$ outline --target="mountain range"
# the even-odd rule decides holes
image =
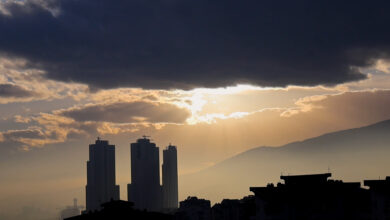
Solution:
[[[194,174],[183,175],[179,180],[180,188],[188,190],[179,192],[183,195],[193,195],[209,199],[213,202],[219,202],[224,198],[239,198],[243,196],[252,194],[248,189],[252,186],[264,186],[268,183],[278,183],[280,175],[290,175],[331,172],[333,174],[332,178],[347,181],[361,182],[365,179],[374,179],[383,178],[390,175],[390,120],[386,120],[372,125],[325,134],[317,137],[276,147],[265,146],[254,148],[223,161],[211,167]]]

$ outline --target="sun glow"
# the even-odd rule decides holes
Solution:
[[[215,123],[217,119],[241,118],[251,113],[245,112],[236,112],[228,114],[218,113],[208,114],[202,114],[205,105],[211,101],[206,98],[212,96],[216,98],[212,101],[216,103],[218,100],[218,96],[226,95],[230,95],[237,94],[249,91],[255,91],[275,89],[275,88],[262,87],[258,87],[250,85],[238,85],[236,86],[228,87],[211,89],[207,88],[199,88],[188,91],[180,91],[180,93],[187,97],[185,102],[179,102],[175,104],[180,105],[178,106],[187,108],[191,113],[191,117],[187,119],[187,124],[208,123]]]

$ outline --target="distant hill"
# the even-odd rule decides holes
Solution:
[[[214,202],[219,202],[223,198],[237,198],[242,196],[252,194],[249,190],[249,186],[263,186],[271,182],[278,183],[280,174],[295,174],[333,172],[333,179],[340,179],[346,181],[361,181],[365,179],[377,179],[380,177],[390,176],[390,120],[386,120],[369,126],[330,133],[313,138],[298,142],[294,142],[280,147],[269,147],[265,146],[252,149],[221,162],[212,167],[197,173],[189,175],[185,175],[180,178],[180,188],[189,190],[179,192],[183,195],[196,195],[210,199]]]

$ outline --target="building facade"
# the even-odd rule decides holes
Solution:
[[[169,210],[178,208],[178,177],[177,154],[177,150],[175,146],[169,145],[163,152],[162,178],[163,188],[163,208]]]
[[[211,204],[209,200],[201,199],[196,198],[198,197],[189,197],[185,200],[180,202],[180,206],[178,210],[175,215],[175,219],[180,220],[212,220],[211,211]]]
[[[364,185],[369,187],[371,208],[372,216],[371,214],[371,219],[374,220],[386,220],[390,219],[390,176],[389,176],[385,178],[387,179],[381,180],[366,180],[364,181]]]
[[[211,208],[212,210],[212,220],[252,220],[256,214],[256,210],[255,197],[252,195],[243,198],[239,200],[237,199],[223,199],[221,203],[217,203]]]
[[[368,190],[360,187],[360,182],[356,182],[346,183],[339,180],[327,180],[331,175],[330,173],[323,174],[302,175],[290,176],[280,176],[285,183],[278,183],[277,186],[270,184],[266,187],[251,187],[250,190],[255,193],[256,213],[255,220],[287,220],[316,219],[320,220],[337,219],[349,219],[362,220],[370,219],[370,203]]]
[[[87,161],[87,174],[86,197],[86,211],[92,211],[101,209],[101,204],[105,203],[112,200],[119,200],[119,187],[116,183],[115,164],[115,145],[109,145],[108,140],[101,140],[98,138],[95,143],[89,145],[89,161]]]
[[[159,149],[157,146],[144,136],[142,139],[138,139],[136,143],[131,143],[131,184],[128,184],[128,200],[134,203],[136,209],[145,209],[149,211],[162,211],[162,189],[160,183],[159,154]]]

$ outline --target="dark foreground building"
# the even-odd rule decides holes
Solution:
[[[371,208],[372,214],[371,219],[374,220],[389,220],[390,218],[390,177],[388,177],[384,180],[366,180],[364,181],[364,185],[369,187],[371,203]]]
[[[225,199],[220,203],[215,204],[212,208],[212,219],[215,220],[252,220],[256,213],[255,198],[253,195],[245,197],[244,198],[240,200],[236,199]]]
[[[163,186],[162,185],[163,192],[163,208],[166,210],[172,210],[178,208],[178,177],[177,154],[177,150],[175,146],[169,145],[163,152],[162,176],[162,180]]]
[[[247,196],[240,200],[234,199],[225,199],[220,203],[215,204],[212,208],[209,200],[199,199],[196,197],[189,197],[185,200],[180,202],[180,207],[171,211],[172,215],[146,211],[133,208],[133,203],[122,201],[113,201],[103,204],[101,210],[95,211],[84,212],[85,214],[70,218],[70,220],[109,219],[146,219],[199,220],[320,220],[347,220],[351,219],[356,220],[390,220],[390,176],[383,180],[365,180],[364,184],[367,188],[362,188],[359,182],[344,182],[337,180],[328,179],[332,175],[329,173],[320,174],[285,176],[280,176],[284,183],[278,183],[277,185],[269,184],[265,187],[250,187],[250,189],[255,195]]]
[[[131,143],[131,184],[128,184],[128,201],[133,202],[136,208],[140,210],[174,212],[178,207],[178,177],[177,154],[177,150],[175,146],[169,145],[163,152],[162,177],[162,187],[160,184],[160,172],[159,149],[156,144],[152,142],[145,136],[142,138],[138,139],[136,143]]]
[[[211,210],[211,204],[209,200],[201,199],[196,198],[198,197],[189,197],[185,200],[180,202],[180,206],[178,210],[175,215],[176,220],[210,220],[212,219]]]
[[[157,146],[144,136],[144,138],[138,139],[136,143],[131,143],[131,184],[128,184],[128,201],[135,203],[135,208],[142,210],[155,211],[162,211],[162,188],[160,184],[159,152],[159,148]]]
[[[67,218],[67,220],[150,220],[173,220],[173,216],[171,215],[154,212],[143,211],[139,210],[133,208],[133,203],[125,201],[118,200],[102,204],[101,210],[97,211],[89,212],[75,217]]]
[[[89,161],[87,161],[87,174],[86,197],[86,212],[90,211],[97,210],[101,208],[101,204],[105,203],[111,200],[119,200],[119,187],[116,183],[115,164],[115,145],[109,145],[109,142],[106,140],[101,140],[98,138],[94,144],[89,145]]]
[[[315,219],[322,220],[352,219],[356,220],[363,219],[371,219],[370,198],[370,192],[366,189],[360,188],[360,182],[346,183],[341,181],[327,180],[331,175],[329,172],[324,174],[303,175],[295,176],[281,176],[281,179],[284,180],[284,184],[278,183],[277,186],[270,184],[266,187],[251,187],[250,190],[255,193],[256,203],[256,220],[287,220],[296,220]]]
[[[211,209],[211,204],[209,200],[201,199],[194,197],[189,197],[185,200],[180,202],[180,207],[175,214],[175,220],[251,220],[256,213],[255,200],[255,196],[247,196],[240,200],[236,199],[225,199],[220,203],[215,204]]]

